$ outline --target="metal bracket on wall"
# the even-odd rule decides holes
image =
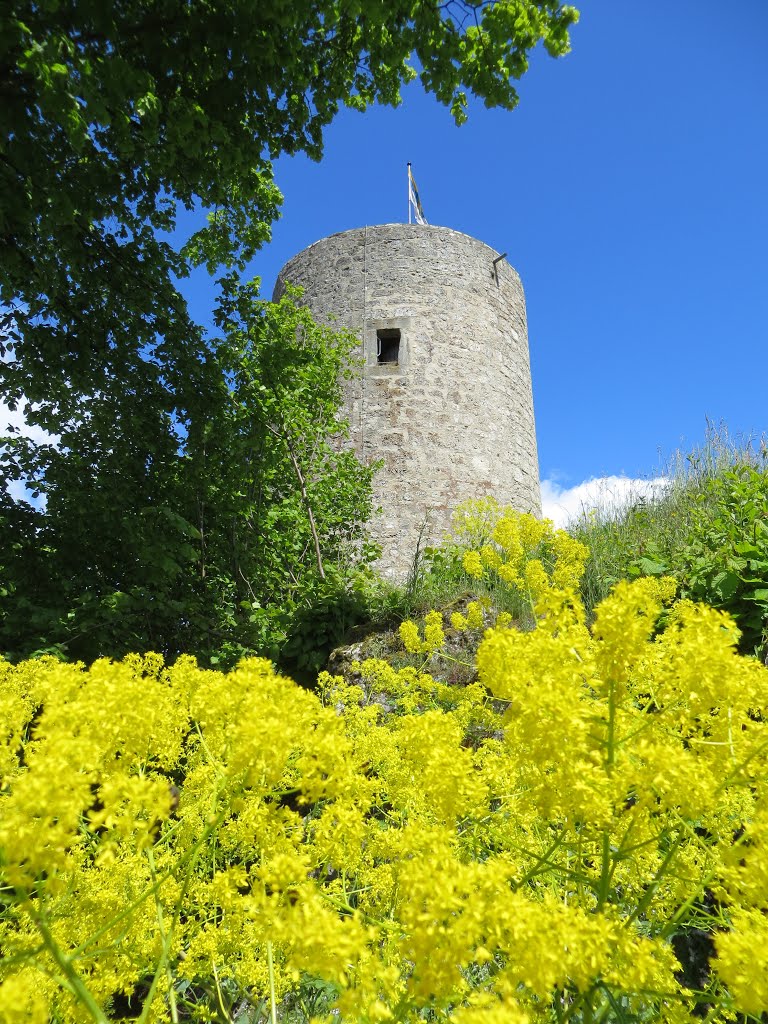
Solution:
[[[498,287],[498,263],[507,257],[507,251],[498,256],[492,261],[493,265],[493,274]]]

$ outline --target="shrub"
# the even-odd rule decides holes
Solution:
[[[766,469],[740,464],[708,482],[694,500],[689,528],[681,536],[678,544],[665,553],[669,571],[679,578],[682,594],[728,611],[736,621],[742,633],[743,646],[746,651],[763,652],[768,634],[768,474]]]
[[[768,628],[768,471],[765,444],[756,452],[751,446],[727,447],[724,438],[713,438],[704,450],[676,460],[667,475],[667,486],[619,511],[593,510],[581,516],[569,531],[589,547],[590,557],[582,584],[583,598],[590,609],[606,596],[618,580],[650,576],[671,575],[678,581],[679,594],[730,612],[742,632],[741,651],[764,654]]]

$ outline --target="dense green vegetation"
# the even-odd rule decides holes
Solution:
[[[477,600],[448,618],[437,609],[401,625],[399,664],[380,656],[351,663],[343,675],[321,674],[315,693],[301,688],[262,659],[246,659],[231,673],[201,669],[189,656],[168,667],[157,654],[100,661],[88,668],[45,658],[13,665],[0,660],[0,945],[0,1021],[73,1024],[122,1020],[232,1024],[422,1024],[681,1024],[701,1018],[712,1024],[759,1024],[768,1009],[768,805],[768,668],[736,651],[737,630],[727,614],[675,596],[677,581],[653,576],[617,584],[587,623],[577,586],[589,551],[580,542],[543,522],[483,500],[464,508],[462,528],[476,543],[455,546],[470,580],[492,582],[530,610],[530,629]],[[442,681],[460,657],[469,674],[454,684]],[[456,653],[456,636],[471,640]]]
[[[59,445],[41,448],[19,437],[8,448],[46,497],[45,509],[5,501],[1,646],[12,658],[45,650],[88,661],[100,655],[120,656],[130,650],[157,650],[172,658],[182,652],[231,663],[248,650],[275,654],[284,641],[293,613],[333,580],[341,590],[353,565],[365,560],[362,527],[369,513],[371,470],[334,447],[346,427],[338,417],[341,379],[353,370],[349,360],[355,339],[320,328],[287,297],[278,305],[259,301],[251,288],[238,288],[222,307],[223,337],[217,349],[218,366],[226,371],[214,390],[201,397],[206,412],[189,422],[181,449],[170,424],[164,446],[145,460],[153,429],[134,410],[137,395],[93,397],[83,418],[62,426]],[[112,418],[118,412],[128,420],[124,428]],[[158,414],[139,402],[151,422]]]
[[[768,448],[764,439],[759,444],[732,442],[724,430],[719,433],[710,430],[706,441],[699,449],[672,459],[664,474],[668,485],[650,498],[630,499],[622,509],[593,509],[572,525],[571,532],[589,547],[591,555],[582,585],[586,607],[595,607],[619,580],[668,575],[677,579],[679,595],[730,612],[741,630],[740,650],[763,657],[768,653]]]
[[[554,0],[435,4],[421,0],[349,3],[332,0],[225,0],[203,5],[176,0],[13,0],[0,13],[0,401],[25,408],[29,422],[49,432],[50,444],[15,436],[0,443],[0,649],[15,658],[46,650],[85,660],[137,650],[193,653],[213,664],[232,664],[244,652],[256,649],[310,663],[302,637],[335,632],[355,615],[370,553],[361,540],[372,469],[336,452],[345,427],[339,421],[338,376],[349,368],[351,340],[317,328],[287,300],[275,308],[259,303],[256,283],[242,280],[243,268],[268,238],[281,201],[270,162],[284,152],[321,157],[324,129],[343,104],[361,110],[374,103],[398,104],[401,86],[415,77],[462,121],[469,93],[511,110],[531,50],[541,42],[553,56],[567,52],[575,10]],[[210,336],[191,320],[178,283],[202,265],[216,278],[216,331]],[[180,208],[200,211],[201,229],[190,238],[174,240]],[[45,505],[17,499],[25,480]]]

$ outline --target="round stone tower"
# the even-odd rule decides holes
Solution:
[[[370,536],[382,545],[381,572],[402,579],[410,569],[418,546],[439,542],[449,528],[452,508],[466,499],[491,495],[519,510],[540,513],[540,494],[524,294],[519,276],[504,257],[476,239],[448,228],[412,224],[389,224],[346,231],[318,241],[290,260],[280,273],[274,295],[280,297],[287,282],[303,287],[303,299],[317,320],[350,328],[361,340],[362,373],[345,391],[352,443],[361,461],[384,460],[374,482],[374,513]]]

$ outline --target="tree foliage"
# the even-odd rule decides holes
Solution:
[[[0,647],[18,654],[53,646],[84,657],[135,649],[222,651],[222,635],[234,652],[277,629],[264,621],[264,603],[305,594],[358,534],[371,473],[333,450],[339,396],[334,376],[348,358],[349,339],[334,340],[288,302],[270,310],[237,277],[269,235],[281,201],[270,160],[285,152],[321,156],[323,130],[343,104],[363,110],[373,102],[398,103],[401,86],[416,75],[462,121],[469,91],[508,108],[518,102],[513,83],[526,69],[529,51],[541,41],[553,56],[565,52],[575,10],[554,0],[493,0],[489,3],[308,0],[192,4],[175,0],[16,0],[0,11],[0,401],[28,404],[27,418],[59,438],[57,446],[11,437],[0,452],[6,490],[0,501],[4,537],[0,601],[9,604]],[[190,317],[177,283],[200,265],[219,274],[219,338],[210,338]],[[11,498],[7,485],[31,479],[46,495],[45,511]],[[186,241],[174,238],[181,207],[199,212],[203,226]]]
[[[111,368],[123,350],[152,351],[164,362],[190,341],[191,328],[174,282],[196,265],[242,267],[268,238],[280,201],[269,159],[300,150],[320,158],[323,130],[343,104],[362,109],[375,102],[398,103],[401,86],[416,75],[410,61],[415,53],[422,83],[463,120],[468,89],[491,103],[513,108],[518,98],[513,83],[527,68],[529,50],[542,40],[551,54],[565,53],[575,10],[554,0],[496,0],[490,3],[314,0],[248,2],[234,0],[194,6],[180,0],[15,0],[0,14],[0,231],[4,253],[0,266],[0,299],[12,312],[21,363],[8,378],[8,391],[36,401],[49,396],[50,377],[83,382],[83,391],[100,386],[102,367]],[[209,222],[179,250],[167,240],[180,206],[210,210]]]
[[[8,445],[26,478],[39,479],[45,508],[0,496],[0,518],[5,534],[0,648],[14,656],[52,649],[87,661],[104,654],[119,656],[132,648],[162,650],[168,657],[186,651],[228,662],[255,648],[276,651],[291,618],[286,613],[306,602],[330,568],[336,573],[361,557],[362,525],[369,514],[372,467],[362,467],[351,452],[340,449],[347,425],[338,418],[341,379],[352,371],[350,358],[356,339],[318,326],[288,295],[277,305],[256,299],[256,284],[243,286],[230,282],[219,312],[225,336],[216,347],[216,363],[209,376],[210,387],[186,421],[173,421],[163,409],[159,373],[154,395],[134,389],[90,395],[79,414],[60,426],[59,444],[40,446],[21,436]]]

